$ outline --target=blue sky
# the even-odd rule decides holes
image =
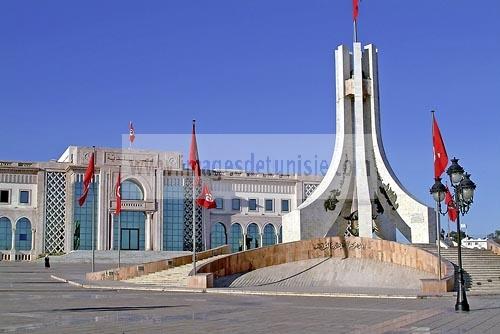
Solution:
[[[181,133],[189,131],[191,119],[197,118],[201,133],[333,133],[335,126],[333,51],[337,45],[352,43],[351,0],[278,0],[44,1],[0,1],[0,128],[4,140],[0,148],[0,160],[46,160],[57,157],[69,145],[119,146],[129,120],[133,120],[138,133]],[[428,189],[432,184],[431,109],[435,109],[449,154],[457,156],[478,185],[476,203],[464,220],[472,233],[480,235],[500,228],[497,169],[500,162],[498,95],[500,86],[500,22],[500,2],[495,0],[471,1],[435,1],[364,0],[360,7],[359,37],[363,43],[374,43],[378,46],[383,137],[389,160],[402,183],[418,197],[430,204]]]

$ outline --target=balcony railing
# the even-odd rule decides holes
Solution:
[[[121,205],[121,210],[126,211],[156,211],[156,206],[154,201],[132,200],[122,200]],[[116,200],[111,200],[110,205],[110,210],[115,212],[116,208]]]

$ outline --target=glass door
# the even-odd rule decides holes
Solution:
[[[139,250],[139,229],[133,228],[122,228],[121,231],[121,249],[124,250]]]
[[[129,238],[130,242],[129,247],[130,250],[139,250],[139,229],[130,229],[130,234]]]

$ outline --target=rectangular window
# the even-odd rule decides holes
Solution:
[[[216,198],[215,201],[216,205],[216,209],[223,209],[223,199],[221,198]]]
[[[0,190],[0,203],[7,204],[11,203],[10,202],[10,191],[8,190]]]
[[[289,205],[290,201],[287,199],[282,199],[281,202],[281,211],[284,212],[289,212],[290,210]]]
[[[19,202],[22,204],[29,204],[30,192],[25,190],[21,190],[20,193]]]
[[[266,199],[265,202],[265,211],[268,212],[272,212],[274,211],[273,206],[274,201],[271,199]]]
[[[239,198],[234,198],[236,199],[232,199],[232,210],[236,211],[240,211],[240,209],[241,205],[240,200]]]
[[[257,211],[257,199],[249,199],[248,202],[248,210],[251,211]]]

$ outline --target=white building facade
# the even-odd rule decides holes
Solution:
[[[26,162],[0,161],[0,251],[2,260],[28,260],[45,253],[55,254],[66,253],[73,250],[88,250],[92,248],[92,224],[94,219],[95,250],[117,250],[121,241],[121,249],[132,250],[170,250],[175,251],[192,250],[192,176],[189,170],[184,169],[181,153],[107,148],[96,148],[96,173],[85,204],[80,207],[78,201],[83,189],[83,175],[93,148],[70,146],[57,161],[43,162]],[[228,243],[233,251],[237,251],[274,244],[282,240],[282,216],[298,207],[320,182],[320,177],[304,177],[275,174],[258,174],[240,171],[204,171],[202,182],[209,185],[218,207],[210,210],[196,207],[197,250],[213,248]],[[115,188],[119,171],[121,171],[122,210],[119,221],[115,214],[116,206]]]

